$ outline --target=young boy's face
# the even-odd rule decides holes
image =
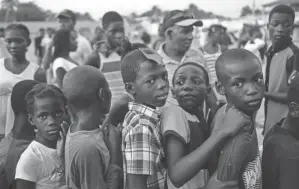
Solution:
[[[268,28],[270,36],[271,39],[273,44],[277,44],[283,42],[283,40],[291,36],[292,35],[293,27],[293,19],[291,15],[290,14],[282,13],[273,13],[271,17],[268,24]]]
[[[124,29],[124,23],[122,22],[114,22],[109,25],[106,31],[106,34],[108,41],[112,48],[115,48],[120,47],[124,39],[125,32]]]
[[[63,121],[65,113],[65,106],[62,100],[53,98],[45,97],[47,98],[36,98],[34,104],[33,115],[30,115],[29,122],[30,120],[31,124],[36,126],[40,135],[44,137],[46,139],[52,141],[57,140],[59,136],[59,132],[61,131],[61,124]]]
[[[133,83],[135,102],[150,106],[156,107],[160,107],[164,106],[165,103],[168,96],[169,91],[169,87],[168,74],[165,68],[165,67],[153,62],[149,61],[144,61],[146,62],[141,63],[139,73],[138,71],[136,79]]]
[[[259,109],[263,98],[265,88],[264,83],[262,69],[260,62],[256,59],[246,59],[241,63],[237,62],[233,62],[224,66],[223,67],[223,81],[220,81],[222,84],[224,90],[222,94],[225,94],[227,101],[246,113],[251,114]]]
[[[11,55],[14,57],[23,57],[27,50],[27,48],[30,43],[26,37],[26,36],[21,30],[15,29],[10,29],[5,32],[5,37],[6,47]]]
[[[197,109],[201,106],[204,100],[207,88],[207,83],[205,75],[205,72],[201,69],[193,65],[188,65],[182,67],[177,70],[174,80],[173,89],[172,91],[174,95],[180,106],[184,109],[188,111],[193,111]]]

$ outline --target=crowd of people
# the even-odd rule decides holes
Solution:
[[[228,48],[233,42],[222,25],[213,25],[209,28],[206,44],[201,47],[193,47],[193,28],[203,26],[203,22],[187,12],[180,10],[169,11],[163,19],[159,29],[159,39],[153,46],[149,46],[151,37],[145,33],[142,36],[144,43],[132,43],[125,35],[124,21],[121,15],[114,11],[106,12],[102,19],[103,28],[96,28],[95,36],[90,42],[76,30],[76,16],[71,10],[65,10],[58,14],[60,29],[40,29],[38,37],[34,39],[35,53],[38,58],[36,63],[28,61],[26,54],[31,42],[29,29],[23,24],[11,24],[3,30],[3,41],[9,56],[0,58],[0,189],[176,189],[299,189],[299,150],[298,146],[299,134],[299,48],[292,43],[292,33],[294,28],[295,14],[293,9],[286,5],[277,5],[270,12],[267,26],[271,43],[268,49],[262,33],[258,27],[251,27],[248,33],[243,33],[238,40],[238,48]],[[264,138],[262,152],[258,143],[257,125],[262,125]],[[264,99],[265,112],[262,116],[265,123],[257,123],[258,112]]]

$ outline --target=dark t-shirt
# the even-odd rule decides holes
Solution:
[[[298,189],[299,187],[299,136],[281,127],[284,119],[276,124],[266,135],[264,141],[264,145],[262,161],[263,187],[263,189]]]
[[[43,37],[41,36],[37,37],[35,39],[35,47],[37,51],[37,55],[38,57],[42,57],[43,56],[43,52],[41,44]]]
[[[257,135],[254,124],[252,122],[251,125],[245,126],[246,130],[242,131],[228,141],[227,142],[222,150],[219,154],[218,163],[218,180],[223,181],[230,181],[239,180],[239,189],[260,189],[262,185],[262,180],[261,165],[259,151],[258,146]],[[214,119],[219,119],[223,119],[226,115],[227,110],[226,106],[222,106],[218,111]],[[216,120],[214,120],[215,124]]]

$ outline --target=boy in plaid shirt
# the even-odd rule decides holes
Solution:
[[[163,164],[164,154],[161,141],[160,124],[160,115],[155,109],[164,105],[168,96],[169,87],[168,76],[167,72],[162,62],[162,58],[155,52],[146,48],[135,50],[125,56],[121,64],[121,72],[125,85],[126,91],[134,97],[134,102],[129,102],[129,111],[126,116],[123,124],[122,139],[123,166],[124,172],[124,189],[143,189],[147,188],[156,189],[166,189],[166,170]]]

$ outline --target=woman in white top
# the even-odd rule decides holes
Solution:
[[[72,52],[76,51],[77,47],[76,33],[73,31],[68,30],[64,29],[61,29],[56,32],[53,40],[54,46],[53,63],[52,67],[53,73],[53,84],[61,88],[63,79],[66,73],[77,66],[79,64],[73,60],[70,56],[70,52]]]
[[[254,28],[251,29],[249,33],[250,37],[250,41],[249,39],[243,48],[250,51],[258,57],[262,64],[262,57],[260,51],[261,49],[265,47],[266,43],[265,42],[262,38],[262,34],[259,28],[254,27]]]
[[[11,107],[11,95],[12,89],[15,84],[23,80],[33,79],[42,82],[46,82],[45,72],[36,64],[29,62],[26,57],[26,53],[29,46],[31,42],[30,38],[30,34],[28,28],[21,24],[10,24],[5,30],[5,39],[4,39],[6,47],[11,56],[11,57],[4,59],[5,58],[0,59],[0,141],[4,135],[8,135],[13,126],[14,120],[14,113]]]

